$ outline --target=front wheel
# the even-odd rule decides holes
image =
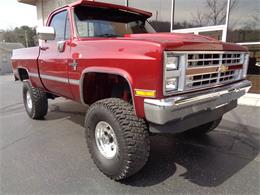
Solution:
[[[29,81],[24,81],[23,84],[23,98],[24,104],[26,111],[30,118],[35,119],[41,119],[47,114],[48,108],[48,101],[46,93],[42,90],[38,88],[33,87]]]
[[[142,119],[137,118],[134,112],[133,106],[123,100],[115,98],[108,99],[105,99],[97,102],[92,105],[87,112],[85,123],[87,144],[92,158],[99,170],[112,179],[119,180],[129,177],[139,171],[146,163],[149,157],[150,145],[149,136],[146,124]]]

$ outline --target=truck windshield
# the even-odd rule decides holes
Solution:
[[[150,33],[154,33],[155,31],[147,21],[145,16],[134,13],[128,12],[121,10],[112,9],[108,8],[100,8],[85,6],[80,6],[75,8],[74,15],[77,33],[79,37],[122,37],[126,34]]]

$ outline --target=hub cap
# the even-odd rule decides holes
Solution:
[[[95,132],[95,137],[96,143],[100,152],[105,158],[110,159],[114,158],[118,151],[118,145],[114,131],[110,125],[106,122],[102,121],[96,125]]]
[[[31,96],[29,90],[28,92],[27,90],[26,97],[27,108],[30,110],[32,109],[32,101]]]

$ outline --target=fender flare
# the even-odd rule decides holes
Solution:
[[[135,105],[133,86],[133,80],[130,74],[126,71],[120,68],[108,67],[103,67],[99,66],[97,67],[89,67],[84,69],[81,74],[80,83],[79,81],[80,95],[81,103],[85,105],[86,105],[85,100],[84,102],[83,89],[83,84],[85,76],[88,73],[104,73],[121,76],[122,77],[126,80],[129,86],[131,93],[133,104],[135,112],[136,112]]]
[[[19,66],[15,69],[17,70],[13,72],[16,73],[17,73],[20,81],[22,81],[19,70],[23,69],[23,70],[27,72],[28,78],[29,81],[30,79],[30,74],[29,70],[25,67],[21,66]]]

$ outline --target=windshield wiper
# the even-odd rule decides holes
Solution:
[[[95,36],[97,37],[120,37],[118,35],[112,34],[102,34],[100,35]]]

